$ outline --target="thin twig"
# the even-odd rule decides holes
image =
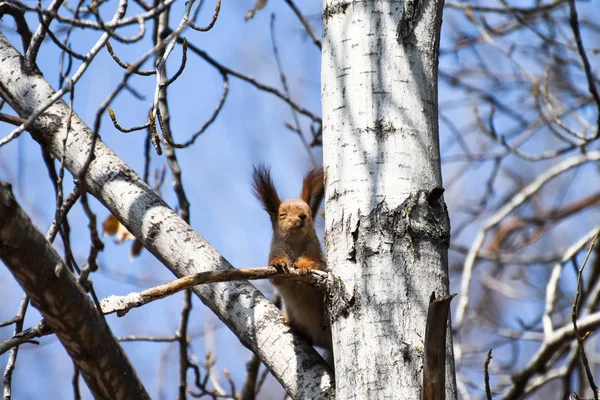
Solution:
[[[43,320],[33,328],[27,329],[0,343],[0,355],[4,354],[5,352],[21,345],[25,343],[32,343],[36,342],[33,339],[41,337],[46,336],[53,333],[47,324]]]
[[[278,47],[276,42],[275,27],[275,15],[273,12],[271,15],[270,29],[273,52],[279,72],[281,82],[287,97],[291,98],[290,90],[287,84],[287,80],[282,65],[279,55]],[[317,166],[316,160],[309,144],[303,134],[296,110],[292,107],[292,113],[295,125],[295,131],[298,135],[311,160],[313,167]]]
[[[180,324],[176,335],[179,343],[179,352],[180,364],[178,394],[178,400],[182,400],[186,399],[187,387],[187,371],[189,367],[188,348],[188,338],[187,329],[192,306],[191,295],[191,290],[188,289],[184,291],[183,304],[180,320]]]
[[[3,1],[0,5],[0,19],[3,15],[8,14],[12,16],[15,22],[17,32],[21,37],[24,52],[26,52],[30,45],[32,35],[26,20],[24,16],[24,9],[16,5],[10,4]]]
[[[595,101],[597,109],[597,120],[596,135],[593,137],[598,138],[600,135],[600,95],[597,89],[593,72],[583,44],[580,30],[575,0],[569,0],[570,16],[570,22],[575,38],[577,44],[577,48],[583,64],[588,84],[588,89]]]
[[[4,399],[11,399],[12,387],[12,374],[16,364],[17,354],[18,356],[19,346],[15,345],[11,350],[5,369],[3,378],[4,388]],[[29,298],[25,293],[22,298],[20,306],[16,316],[17,320],[15,323],[14,335],[21,333],[25,316],[29,303]]]
[[[600,234],[600,230],[598,230],[591,243],[583,263],[577,272],[577,288],[575,297],[572,308],[572,321],[576,340],[577,340],[579,351],[585,370],[589,384],[593,392],[594,400],[598,400],[598,389],[594,381],[593,375],[591,371],[583,343],[583,339],[579,333],[577,323],[577,317],[582,285],[582,274],[594,246],[596,240]]]
[[[31,70],[33,70],[40,47],[49,28],[49,26],[54,17],[49,13],[44,15],[40,15],[40,24],[30,41],[27,51],[25,54],[25,65]],[[64,0],[53,0],[48,9],[49,11],[56,12],[62,4]]]
[[[260,360],[256,354],[252,353],[249,359],[246,364],[246,378],[243,385],[240,396],[240,400],[256,400],[256,393],[258,374],[260,366]]]
[[[487,400],[492,400],[492,398],[489,379],[489,365],[491,361],[492,357],[492,349],[490,349],[484,362],[484,374],[485,388],[486,396]]]
[[[308,22],[305,17],[300,11],[296,5],[292,0],[284,0],[290,7],[298,18],[304,27],[306,31],[311,38],[314,44],[321,50],[322,46],[321,42],[316,35]]]
[[[79,383],[79,379],[80,375],[79,370],[75,364],[74,365],[74,372],[72,380],[73,392],[74,396],[74,400],[80,400],[81,398],[80,388]]]
[[[207,26],[203,27],[196,25],[190,21],[187,21],[187,25],[191,28],[197,31],[206,32],[213,28],[218,18],[220,10],[221,4],[221,0],[216,0],[215,10],[211,21]]]

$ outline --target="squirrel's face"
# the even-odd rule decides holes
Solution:
[[[281,202],[278,212],[278,221],[277,225],[282,234],[287,236],[292,235],[300,235],[302,236],[313,229],[313,222],[310,208],[308,204],[302,200],[285,200]]]

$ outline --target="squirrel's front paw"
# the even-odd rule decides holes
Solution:
[[[300,257],[296,262],[294,265],[297,268],[299,273],[303,275],[308,273],[309,271],[313,270],[318,269],[318,266],[316,262],[310,259],[304,257]]]
[[[278,272],[284,272],[289,273],[289,260],[285,257],[277,257],[272,260],[271,259],[270,265],[275,268]]]

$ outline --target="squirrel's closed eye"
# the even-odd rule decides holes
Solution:
[[[287,216],[287,214],[283,213],[278,215],[280,216],[278,217],[282,218]]]

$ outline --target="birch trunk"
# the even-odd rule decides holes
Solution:
[[[341,399],[421,399],[422,354],[428,303],[433,290],[438,295],[448,295],[447,251],[449,243],[449,222],[440,189],[442,185],[438,136],[437,77],[439,42],[443,1],[389,0],[353,2],[342,0],[324,0],[322,84],[324,163],[326,174],[326,240],[328,265],[343,281],[353,298],[353,305],[344,313],[332,316],[336,377],[336,398]],[[448,333],[446,356],[446,399],[456,399],[452,339]]]

